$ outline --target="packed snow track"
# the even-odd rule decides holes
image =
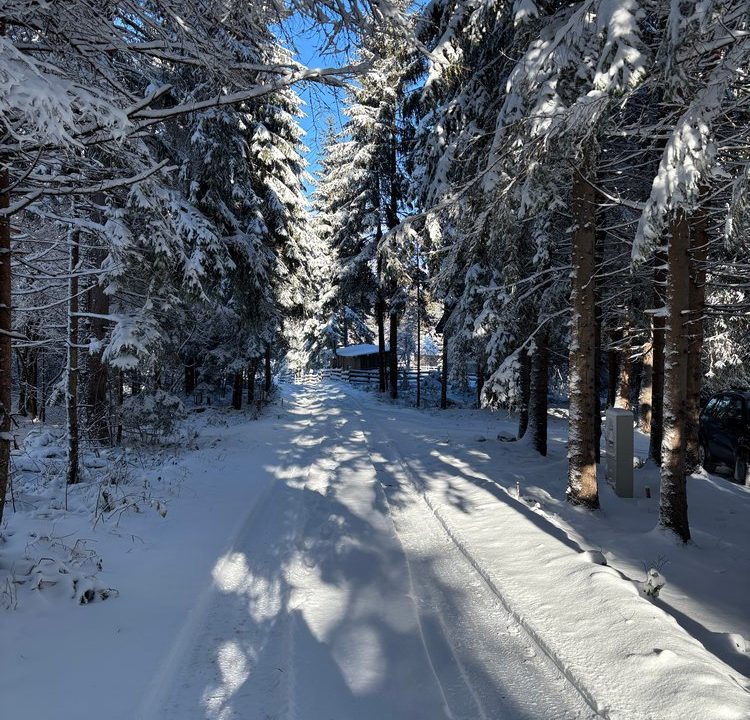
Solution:
[[[268,720],[378,720],[569,719],[597,717],[586,690],[566,676],[504,605],[498,589],[490,585],[427,504],[417,474],[410,470],[399,448],[405,436],[390,429],[389,409],[337,384],[285,389],[285,406],[277,425],[273,463],[259,467],[251,454],[246,458],[248,482],[262,473],[274,478],[251,509],[229,552],[217,561],[203,597],[199,598],[141,709],[142,720]],[[506,537],[507,553],[514,553],[514,537]]]

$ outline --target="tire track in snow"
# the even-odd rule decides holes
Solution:
[[[443,533],[460,553],[484,585],[519,626],[523,629],[527,639],[550,661],[575,693],[583,701],[594,717],[607,719],[608,715],[606,711],[601,711],[596,700],[577,676],[560,659],[547,645],[524,616],[517,612],[510,601],[492,580],[488,573],[479,565],[457,533],[449,526],[427,494],[421,491],[412,470],[394,441],[387,437],[378,425],[381,444],[389,449],[409,484],[409,489],[422,500],[429,514],[436,519]],[[360,421],[367,431],[363,431],[372,460],[372,447],[367,436],[375,434],[365,419],[366,408],[360,399],[346,391],[347,396],[357,408]],[[462,670],[461,674],[473,697],[479,697],[466,673]],[[451,651],[457,662],[457,667],[461,668],[455,649],[451,645]],[[445,634],[446,639],[450,645],[449,635]],[[383,492],[387,494],[386,488],[381,485]],[[444,631],[447,625],[443,622],[442,627]]]
[[[405,561],[408,577],[410,594],[421,643],[431,671],[441,696],[448,720],[461,720],[461,716],[456,716],[448,699],[448,695],[439,674],[436,669],[426,636],[423,621],[418,604],[418,597],[411,563],[406,548],[394,522],[392,509],[383,485],[378,478],[378,489],[386,508],[396,537]],[[467,676],[465,668],[456,655],[454,646],[448,641],[448,649],[468,692],[470,693],[477,711],[481,720],[488,720],[487,714]],[[360,433],[369,458],[375,472],[376,479],[379,475],[377,467],[378,463],[374,460],[371,448],[364,429]],[[439,611],[434,608],[439,620],[442,633],[446,640],[445,625]],[[361,416],[360,420],[364,425],[364,421]]]
[[[199,670],[200,666],[192,664],[196,641],[209,622],[217,601],[224,594],[211,579],[204,587],[191,608],[157,674],[153,679],[136,715],[136,720],[163,720],[174,716],[173,709],[168,704],[179,699],[180,678]],[[230,535],[214,569],[214,575],[221,575],[231,562],[236,552],[246,545],[246,540],[252,533],[257,524],[283,505],[277,496],[284,492],[291,478],[274,473],[267,487],[262,491],[249,511]],[[292,665],[295,654],[293,616],[280,611],[269,626],[254,639],[251,661],[262,655],[273,638],[274,633],[282,633],[282,645],[290,650],[284,654],[289,664],[279,685],[283,686],[286,720],[296,720],[295,673]],[[300,535],[305,493],[301,492],[291,507],[284,509],[281,524],[291,524],[290,535],[296,540]],[[312,425],[312,419],[297,420],[292,444],[300,448],[319,448],[323,443],[303,443],[295,441]],[[292,406],[308,415],[316,411],[309,403],[293,401]],[[296,481],[305,489],[316,462],[307,464],[304,480]],[[258,609],[263,613],[268,609],[262,606],[266,599],[261,598]],[[211,711],[204,708],[200,715],[206,718]],[[281,602],[288,603],[291,590]],[[324,436],[323,441],[331,442],[331,436]],[[181,714],[177,720],[186,720]],[[289,567],[285,576],[288,581]]]

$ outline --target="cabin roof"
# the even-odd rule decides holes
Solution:
[[[336,355],[342,357],[351,357],[378,354],[378,346],[373,344],[359,344],[355,345],[351,345],[342,347],[336,349]],[[387,344],[384,351],[389,352],[389,346]]]

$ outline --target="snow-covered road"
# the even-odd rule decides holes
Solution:
[[[736,719],[750,717],[747,680],[717,659],[661,609],[639,595],[634,583],[612,568],[602,566],[571,537],[514,496],[514,476],[522,469],[526,450],[520,446],[499,449],[509,464],[501,467],[484,452],[475,427],[447,427],[445,416],[395,407],[344,385],[286,387],[283,412],[261,432],[262,448],[247,450],[241,441],[226,445],[221,466],[245,470],[258,490],[230,550],[213,565],[212,578],[187,618],[138,715],[145,720],[258,719],[314,720],[551,719],[604,717],[611,720]]]
[[[588,718],[595,714],[579,691],[535,644],[441,526],[399,461],[394,462],[387,412],[338,386],[318,386],[290,393],[288,420],[277,428],[278,465],[262,468],[278,478],[252,508],[232,550],[213,569],[214,586],[197,605],[143,710],[146,717],[180,720],[203,718],[342,720],[513,718]]]

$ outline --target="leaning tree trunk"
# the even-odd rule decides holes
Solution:
[[[705,300],[705,266],[708,248],[707,219],[704,208],[700,208],[695,214],[692,226],[692,234],[690,246],[691,268],[689,280],[689,307],[687,372],[686,413],[686,436],[685,459],[687,472],[692,472],[699,467],[699,427],[700,399],[703,375],[702,366],[702,355],[704,334],[703,323]]]
[[[532,446],[541,456],[546,456],[547,452],[548,384],[549,372],[548,373],[549,357],[548,337],[545,331],[537,333],[535,350],[532,356],[531,366],[530,395],[528,415],[529,415],[529,430]]]
[[[398,355],[397,350],[398,316],[395,311],[391,311],[389,318],[389,343],[390,347],[389,358],[389,373],[390,395],[392,399],[398,398]]]
[[[673,531],[686,543],[690,538],[687,510],[687,499],[685,465],[685,402],[687,387],[687,363],[688,344],[686,315],[689,309],[690,264],[689,257],[689,226],[684,212],[679,209],[672,223],[672,234],[668,251],[667,298],[667,323],[665,341],[662,456],[659,519],[660,525]]]
[[[76,484],[79,479],[79,436],[78,413],[78,359],[79,355],[78,346],[79,301],[78,297],[79,285],[78,281],[79,261],[79,231],[76,227],[69,230],[69,294],[67,372],[66,395],[68,447],[67,470],[67,484]]]
[[[518,372],[519,394],[519,418],[517,436],[518,441],[523,438],[528,428],[531,373],[531,358],[527,348],[522,348],[519,354],[519,367]]]
[[[583,156],[582,171],[574,173],[572,192],[573,229],[572,236],[571,321],[570,330],[569,377],[570,392],[569,429],[569,464],[567,497],[570,502],[593,508],[599,507],[596,467],[595,425],[595,349],[596,335],[594,286],[593,279],[595,271],[595,212],[596,192],[584,175],[592,172],[591,157]]]
[[[9,479],[11,430],[11,369],[12,365],[11,322],[11,235],[10,220],[8,216],[0,215],[0,526],[1,526]],[[9,173],[7,167],[0,166],[0,211],[6,210],[10,206]],[[0,19],[0,38],[4,33],[4,22]]]
[[[661,466],[661,454],[663,429],[663,407],[665,359],[664,355],[665,337],[665,318],[664,313],[665,299],[664,288],[667,277],[666,268],[667,258],[661,250],[655,256],[653,299],[655,313],[652,316],[652,345],[653,351],[652,374],[652,399],[649,455],[657,465]]]

